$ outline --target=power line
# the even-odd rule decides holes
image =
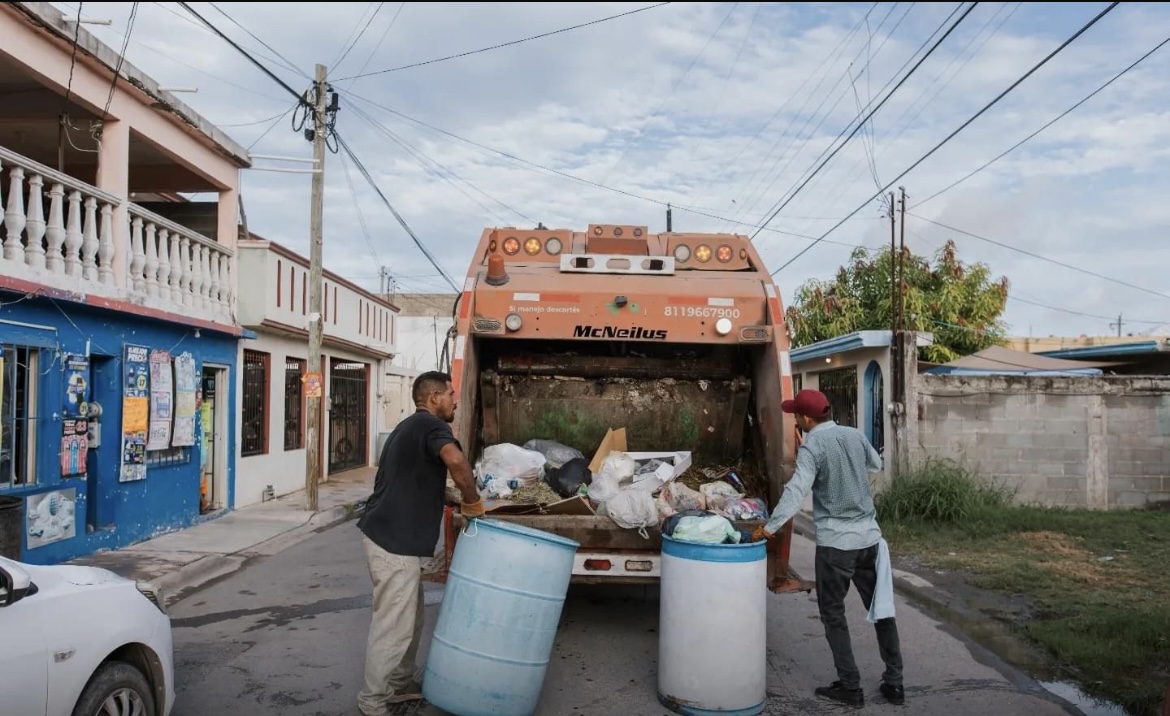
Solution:
[[[914,208],[921,206],[961,184],[987,168],[1040,134],[1057,122],[1077,109],[1119,79],[1130,72],[1160,49],[1170,42],[1169,36],[1127,67],[1119,72],[1091,93],[1021,140],[994,158],[943,189],[916,204]]]
[[[704,44],[692,58],[685,70],[674,83],[669,91],[662,99],[657,106],[645,120],[647,122],[656,117],[665,105],[678,89],[715,38],[726,24],[740,3],[735,1],[719,24],[709,36]],[[624,143],[623,151],[615,163],[608,169],[600,181],[604,184],[625,159],[636,138]]]
[[[534,162],[455,134],[353,93],[342,91],[352,99],[359,100],[417,125],[524,166],[596,188],[665,207],[669,205],[674,209],[735,225],[752,226],[748,223],[731,219],[693,207],[678,205],[669,201],[656,199],[625,190],[609,186]],[[769,227],[765,230],[778,234],[813,241],[816,237]],[[854,248],[858,245],[841,242],[827,241],[829,243]]]
[[[1170,294],[1163,293],[1090,270],[1086,269],[1015,246],[989,238],[908,212],[911,216],[925,222],[945,229],[966,236],[1040,260],[1115,284],[1163,298],[1170,298]]]
[[[302,94],[298,92],[276,75],[246,50],[192,8],[189,3],[180,1],[178,4],[201,22],[209,29],[229,44],[271,79],[284,89],[301,103],[305,102]]]
[[[865,117],[859,121],[850,133],[813,171],[771,214],[750,237],[752,241],[799,193],[848,143],[887,102],[958,27],[980,3],[974,1],[955,21],[946,31],[894,86],[877,105],[873,107]],[[879,189],[878,196],[885,192],[885,188]],[[834,143],[844,134],[844,128]]]
[[[116,87],[125,58],[134,26],[140,2],[134,2],[131,9],[127,24],[127,29],[115,68],[106,103],[101,118],[102,123],[106,120],[115,92]]]
[[[75,25],[68,82],[61,114],[65,114],[69,106],[71,90],[76,64],[76,57],[78,48],[83,2],[79,2],[76,17],[74,21]]]
[[[652,5],[568,27],[490,46],[474,50],[406,65],[338,79],[337,82],[399,71],[461,58],[530,41],[544,38],[618,19],[671,4],[671,2],[663,2]]]
[[[239,22],[213,2],[208,2],[209,5],[231,22],[274,54],[276,57],[285,62],[287,66],[307,79],[310,78],[308,74],[302,70],[294,63]],[[185,6],[187,3],[178,3]]]
[[[398,222],[411,238],[422,253],[456,293],[460,291],[459,287],[440,265],[437,260],[394,207],[376,183],[373,178],[339,133],[335,133],[340,146],[345,153],[391,212]]]
[[[377,7],[352,42],[347,45],[344,51],[341,55],[332,65],[336,67],[340,65],[348,55],[355,47],[384,6],[386,2],[379,2]],[[362,20],[359,17],[359,22]]]
[[[772,277],[791,264],[841,226],[850,218],[916,168],[1007,95],[1115,8],[1120,2],[1113,2],[1006,89],[910,166],[864,202],[785,263],[771,273]]]
[[[406,2],[402,1],[397,10],[373,49],[367,57],[359,71],[359,76],[364,72],[388,35],[395,25],[404,8]],[[352,88],[357,79],[350,80],[349,88]]]

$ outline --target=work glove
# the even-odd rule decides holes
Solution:
[[[773,536],[768,533],[763,525],[761,525],[752,532],[751,541],[754,542],[764,541],[771,538]]]
[[[482,517],[486,514],[482,497],[478,497],[474,503],[461,502],[461,513],[466,519]]]

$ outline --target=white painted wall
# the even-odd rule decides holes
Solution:
[[[305,340],[262,331],[256,340],[241,340],[239,358],[241,369],[237,371],[237,394],[243,398],[243,353],[245,349],[270,353],[268,422],[269,426],[268,454],[243,457],[242,452],[242,420],[237,420],[235,508],[261,502],[266,485],[272,484],[276,497],[304,489],[306,449],[284,451],[284,367],[286,358],[307,359],[308,348]],[[329,398],[332,389],[328,367],[330,361],[335,357],[349,361],[362,362],[370,365],[367,413],[369,420],[367,448],[368,464],[376,463],[376,441],[379,432],[387,429],[381,402],[383,394],[381,377],[386,373],[387,362],[368,354],[326,346],[321,350],[326,362],[322,424],[327,436],[322,451],[323,477],[328,468],[329,422]]]
[[[238,243],[238,260],[240,268],[239,304],[238,312],[240,325],[257,327],[267,320],[295,330],[308,331],[307,290],[308,260],[272,242],[264,240],[246,240]],[[393,309],[382,299],[352,286],[326,270],[323,280],[323,335],[384,353],[394,353],[396,322]]]
[[[393,367],[411,371],[423,372],[440,368],[439,363],[447,333],[454,323],[452,317],[410,316],[397,316],[394,321],[397,354],[393,363]]]

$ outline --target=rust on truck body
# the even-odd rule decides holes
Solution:
[[[630,451],[690,451],[696,465],[751,459],[759,474],[768,476],[766,502],[772,508],[795,467],[795,422],[780,410],[780,402],[794,394],[780,294],[747,236],[733,234],[650,233],[645,226],[592,224],[584,231],[506,228],[486,228],[477,246],[456,309],[450,372],[460,400],[454,430],[471,460],[477,459],[485,446],[501,442],[521,444],[532,438],[554,439],[591,456],[609,428],[626,427]],[[604,517],[537,515],[495,517],[577,539],[584,551],[609,550],[657,554],[661,537],[652,529],[650,541]],[[779,592],[811,587],[788,568],[792,523],[768,546],[770,587]],[[600,581],[605,575],[575,574],[575,581]],[[457,514],[449,525],[458,534]]]

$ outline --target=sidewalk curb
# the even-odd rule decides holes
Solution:
[[[207,585],[231,575],[242,569],[252,560],[275,555],[287,550],[320,532],[356,518],[360,514],[366,500],[362,499],[346,503],[312,514],[304,523],[250,547],[229,554],[207,554],[187,564],[152,581],[163,593],[168,607]]]

